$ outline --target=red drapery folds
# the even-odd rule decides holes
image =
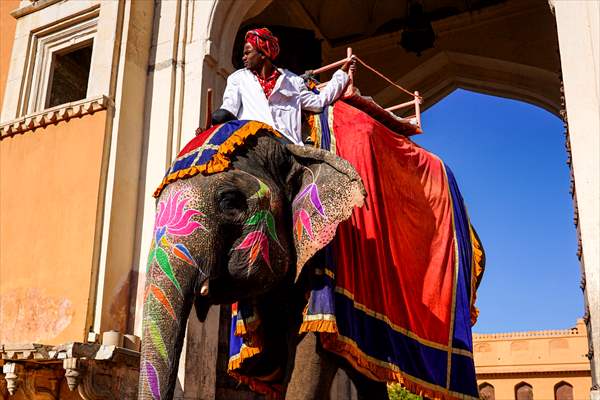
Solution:
[[[319,143],[331,143],[331,148],[353,165],[363,180],[367,193],[364,207],[355,210],[351,218],[339,225],[331,257],[326,262],[321,289],[312,292],[302,330],[320,332],[326,348],[343,356],[360,371],[374,379],[401,382],[412,391],[433,398],[478,398],[472,354],[471,317],[476,315],[474,304],[476,283],[482,271],[482,248],[470,225],[461,196],[451,171],[438,157],[420,147],[404,136],[396,134],[367,114],[343,102],[338,102],[320,115],[311,117],[310,123]],[[329,299],[325,293],[329,285],[332,293]]]
[[[353,165],[362,178],[367,194],[364,207],[355,209],[350,219],[340,224],[332,246],[317,254],[318,261],[310,280],[310,293],[300,332],[318,332],[325,348],[344,357],[358,370],[373,379],[401,383],[412,391],[434,399],[474,399],[478,394],[472,351],[471,325],[476,315],[474,304],[476,287],[483,271],[484,255],[475,231],[471,227],[461,195],[451,170],[437,157],[398,132],[409,134],[413,128],[409,126],[391,127],[388,120],[368,108],[360,110],[339,100],[320,114],[308,117],[311,136],[319,147],[335,152]],[[258,361],[268,341],[261,341],[258,315],[249,304],[240,303],[232,318],[229,372],[255,390],[275,397],[282,396],[281,375],[282,365],[270,365],[268,377],[242,367],[246,360]]]

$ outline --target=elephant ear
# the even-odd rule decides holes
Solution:
[[[300,274],[303,267],[314,254],[331,242],[335,235],[338,224],[351,216],[354,207],[362,206],[366,193],[360,177],[349,162],[327,151],[306,146],[286,145],[295,160],[293,171],[289,177],[292,190],[293,238],[297,256],[296,279]]]

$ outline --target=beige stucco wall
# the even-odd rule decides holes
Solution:
[[[505,378],[493,378],[479,379],[477,384],[487,383],[494,386],[495,394],[495,400],[515,400],[515,386],[523,381],[532,386],[534,400],[552,400],[555,398],[554,393],[554,386],[558,383],[563,381],[573,386],[573,400],[586,400],[590,399],[590,394],[589,390],[590,384],[590,380],[589,376],[569,376],[551,375],[539,377],[524,376]]]
[[[589,400],[591,382],[590,365],[586,355],[588,351],[586,326],[582,320],[578,320],[575,328],[562,330],[488,334],[475,334],[473,339],[474,343],[474,358],[479,385],[485,382],[495,387],[495,400],[511,400],[515,398],[515,386],[524,381],[532,386],[534,399],[554,399],[554,386],[563,381],[573,386],[574,400]]]
[[[84,340],[88,329],[88,305],[90,293],[100,177],[105,135],[106,111],[99,111],[93,114],[2,139],[0,147],[0,343],[36,342],[50,344]]]

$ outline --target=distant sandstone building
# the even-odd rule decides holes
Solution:
[[[584,322],[580,319],[575,327],[570,329],[490,334],[475,334],[473,338],[474,342],[474,355],[481,400],[590,400],[591,375],[588,354],[587,334]]]

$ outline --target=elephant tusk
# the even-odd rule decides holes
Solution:
[[[203,296],[207,296],[209,292],[209,281],[207,278],[206,280],[202,285],[200,291],[200,295]]]

